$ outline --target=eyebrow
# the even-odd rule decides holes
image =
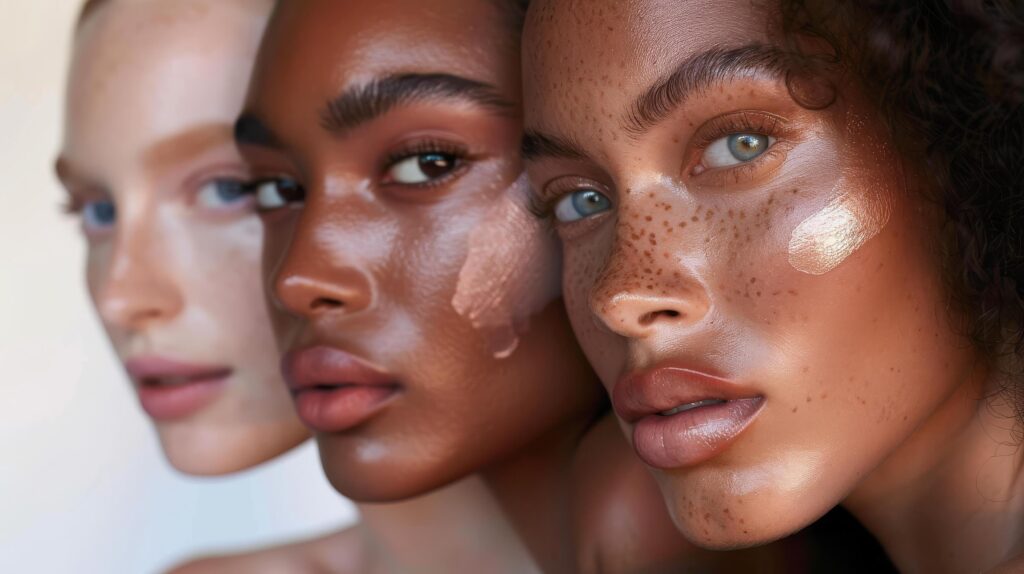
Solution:
[[[624,130],[634,136],[639,136],[661,121],[694,94],[705,90],[736,76],[764,73],[783,78],[788,68],[786,54],[777,48],[761,44],[752,44],[734,49],[714,49],[695,55],[680,62],[670,74],[650,87],[633,102],[623,121]]]
[[[444,73],[406,73],[386,76],[349,88],[328,102],[321,113],[321,125],[330,132],[343,133],[375,119],[400,106],[421,102],[451,100],[460,100],[483,107],[501,115],[513,116],[517,114],[518,106],[502,97],[496,88],[480,81]]]
[[[534,130],[527,130],[524,134],[521,146],[521,152],[524,159],[528,161],[534,161],[545,158],[552,158],[578,160],[585,160],[588,156],[579,143],[572,140]]]
[[[278,149],[282,147],[280,141],[263,122],[259,117],[250,112],[243,112],[234,125],[234,140],[237,145],[244,146],[250,146],[271,148]]]
[[[160,141],[145,151],[141,159],[147,169],[156,170],[185,161],[209,150],[233,144],[231,123],[212,123],[188,129]]]

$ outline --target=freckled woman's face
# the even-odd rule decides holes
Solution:
[[[801,106],[792,99],[770,47],[769,18],[749,2],[608,1],[569,11],[565,2],[541,2],[532,8],[524,40],[528,171],[564,242],[564,296],[580,343],[611,395],[616,413],[635,450],[652,468],[678,526],[693,541],[711,547],[743,546],[778,538],[809,524],[841,500],[943,402],[969,369],[970,355],[949,328],[938,264],[930,243],[934,218],[913,194],[880,125],[851,89],[840,86],[838,101],[819,112]]]
[[[402,0],[343,2],[319,0],[279,5],[263,46],[247,109],[235,132],[244,152],[267,182],[257,188],[268,235],[265,262],[268,289],[280,311],[277,337],[287,353],[285,367],[300,415],[316,433],[326,474],[339,491],[358,500],[389,500],[418,494],[495,463],[563,426],[587,418],[597,406],[599,391],[574,340],[560,300],[557,247],[527,210],[528,191],[520,162],[519,62],[513,22],[490,1],[425,3]]]
[[[177,469],[194,474],[220,474],[250,467],[284,452],[309,437],[292,406],[279,373],[279,361],[262,292],[259,273],[262,233],[252,200],[240,192],[249,172],[233,143],[232,125],[241,107],[259,39],[270,10],[270,2],[185,0],[180,2],[110,2],[89,16],[78,31],[70,79],[65,141],[57,171],[69,193],[71,207],[79,211],[88,245],[87,282],[98,313],[120,359],[125,362],[143,408],[153,418],[166,456]]]

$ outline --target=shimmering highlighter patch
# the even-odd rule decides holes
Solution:
[[[790,264],[799,271],[814,275],[822,275],[834,269],[883,229],[888,222],[891,212],[890,204],[887,198],[873,194],[856,195],[853,191],[843,191],[844,181],[840,181],[835,191],[840,194],[825,207],[799,224],[792,233],[788,251]]]
[[[846,143],[840,156],[844,159],[840,178],[833,188],[833,199],[822,209],[799,224],[792,233],[788,250],[790,264],[799,271],[813,275],[821,275],[833,270],[886,227],[891,215],[893,190],[888,187],[884,178],[880,182],[877,170],[881,167],[898,165],[897,159],[887,145],[869,132],[867,120],[849,112],[846,119]]]
[[[544,230],[542,224],[527,210],[529,185],[524,175],[501,198],[482,223],[470,233],[468,256],[459,276],[456,292],[452,301],[454,309],[480,331],[495,358],[508,358],[518,346],[520,335],[528,328],[529,318],[542,310],[559,296],[561,290],[559,273],[560,265],[559,252],[552,236]]]

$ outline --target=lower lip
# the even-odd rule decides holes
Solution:
[[[633,433],[634,449],[643,461],[653,467],[667,470],[695,465],[711,459],[726,449],[750,423],[760,411],[764,399],[760,397],[727,401],[723,403],[696,408],[669,416],[649,415],[635,423]]]
[[[229,376],[227,374],[203,379],[199,379],[182,384],[170,386],[144,385],[137,386],[137,391],[142,408],[149,416],[158,421],[171,421],[188,417],[194,414],[215,400],[224,387]]]
[[[398,387],[375,385],[343,385],[338,387],[328,388],[304,389],[295,393],[294,397],[298,417],[309,427],[318,432],[339,432],[351,429],[361,424],[370,418],[386,405],[398,392]]]

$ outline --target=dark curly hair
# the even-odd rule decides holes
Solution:
[[[837,71],[852,75],[885,119],[896,147],[925,180],[925,191],[944,211],[946,223],[942,236],[951,306],[967,317],[966,334],[992,361],[1009,355],[1015,368],[1004,385],[1024,421],[1024,377],[1020,370],[1024,353],[1024,0],[781,0],[781,26],[791,54],[795,54],[794,76],[832,77]],[[832,102],[828,99],[805,104],[812,107],[826,106]],[[829,50],[807,50],[808,45],[827,45]],[[791,80],[791,93],[799,94]]]

